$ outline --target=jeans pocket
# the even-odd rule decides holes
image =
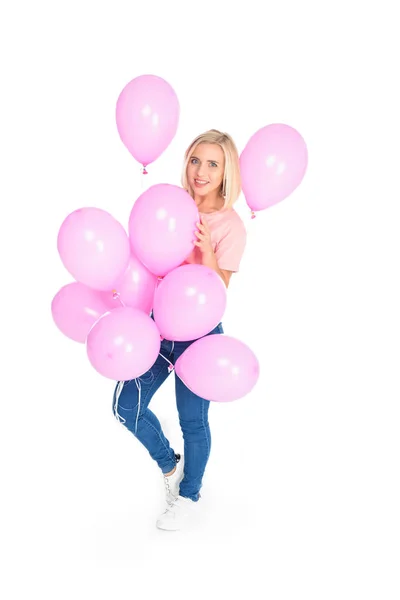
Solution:
[[[118,382],[117,386],[114,393],[113,404],[113,410],[116,406],[120,409],[126,411],[131,411],[135,409],[138,404],[137,393],[138,392],[137,387],[135,380],[130,380],[123,382]]]

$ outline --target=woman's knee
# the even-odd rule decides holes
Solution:
[[[115,389],[112,406],[113,414],[118,421],[129,429],[131,429],[132,423],[137,423],[138,416],[139,404],[137,394],[132,394],[126,382],[119,382]]]
[[[131,424],[136,422],[140,417],[140,413],[138,417],[138,406],[131,409],[126,409],[120,406],[114,406],[113,412],[116,419],[129,428],[130,428]]]
[[[206,415],[204,418],[193,418],[187,419],[180,417],[179,420],[181,429],[183,434],[187,437],[200,438],[204,437],[208,437],[209,425]]]

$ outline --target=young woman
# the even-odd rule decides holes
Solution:
[[[210,402],[192,393],[175,374],[176,401],[184,443],[184,455],[176,454],[165,437],[158,419],[148,407],[152,397],[170,373],[169,362],[173,364],[194,340],[187,342],[173,342],[164,339],[161,344],[160,354],[152,368],[137,381],[119,382],[114,393],[113,407],[115,415],[147,449],[151,457],[156,461],[164,476],[167,506],[165,511],[157,520],[157,527],[166,530],[179,530],[187,518],[198,505],[204,472],[210,455],[211,440],[208,414]],[[194,250],[185,262],[202,264],[216,271],[228,287],[232,273],[238,271],[246,240],[246,232],[243,222],[232,206],[239,196],[241,188],[238,151],[233,140],[228,134],[212,129],[196,137],[186,151],[182,175],[182,185],[195,200],[200,216]],[[210,334],[224,333],[221,322]]]

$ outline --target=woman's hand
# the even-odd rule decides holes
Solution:
[[[222,270],[220,269],[212,246],[211,237],[211,233],[206,220],[204,217],[200,216],[200,223],[197,223],[198,231],[194,232],[198,239],[199,240],[194,242],[195,246],[199,247],[202,254],[202,264],[215,271],[220,276],[226,287],[228,287],[230,278],[232,274],[230,271]]]
[[[200,223],[197,223],[198,231],[195,232],[195,234],[198,239],[194,243],[195,246],[199,247],[199,248],[203,255],[208,254],[212,255],[214,253],[211,241],[211,233],[206,220],[203,216],[200,216]]]

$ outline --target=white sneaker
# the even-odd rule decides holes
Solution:
[[[180,496],[178,496],[175,500],[168,505],[165,511],[158,519],[156,523],[157,528],[164,530],[173,531],[180,530],[191,515],[195,507],[198,503],[191,500],[191,499]]]
[[[184,459],[183,455],[176,454],[176,469],[174,473],[168,477],[164,475],[164,484],[165,488],[166,500],[168,504],[174,501],[179,495],[179,490],[180,484],[183,479],[184,475]]]

